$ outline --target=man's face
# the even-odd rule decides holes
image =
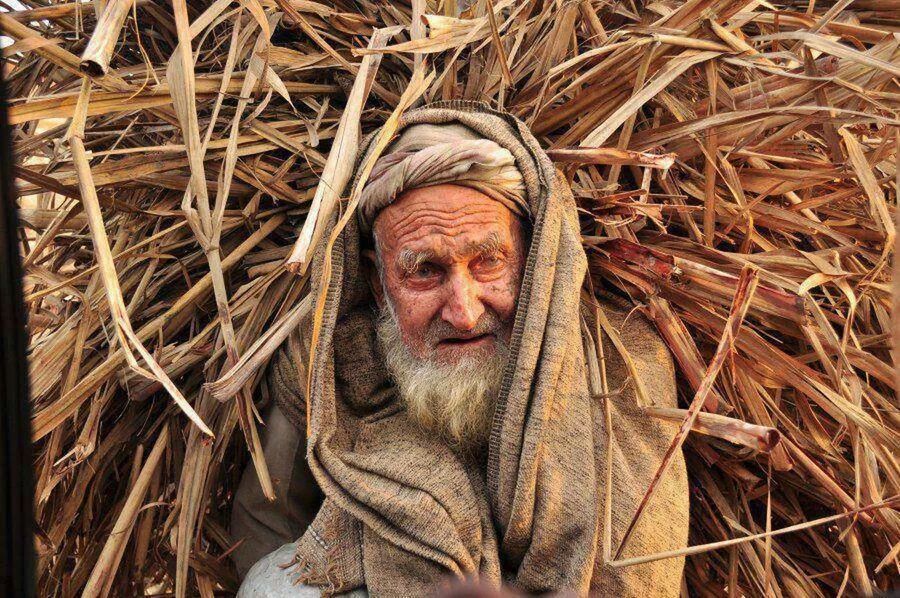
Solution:
[[[509,342],[525,258],[525,238],[520,221],[508,208],[476,190],[452,184],[443,184],[407,191],[380,212],[374,223],[374,230],[378,243],[382,282],[373,270],[372,286],[378,306],[383,308],[386,298],[392,307],[405,345],[415,358],[446,364],[454,364],[467,357],[492,355],[500,342]]]

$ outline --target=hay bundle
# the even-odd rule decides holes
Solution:
[[[897,578],[900,541],[897,378],[890,352],[892,255],[897,194],[900,5],[893,1],[630,0],[431,2],[265,0],[49,2],[24,0],[0,15],[0,29],[13,43],[2,51],[14,126],[30,331],[40,595],[218,594],[236,589],[226,525],[231,497],[243,464],[252,459],[268,492],[273,487],[260,456],[255,408],[269,399],[260,375],[273,348],[312,302],[306,298],[308,250],[326,239],[316,224],[353,199],[339,196],[357,135],[391,121],[391,113],[422,100],[468,98],[502,106],[526,120],[571,181],[579,203],[594,285],[630,295],[666,338],[680,367],[683,410],[648,409],[648,415],[685,422],[672,447],[684,442],[693,479],[691,555],[686,568],[691,595],[826,596],[888,590]]]

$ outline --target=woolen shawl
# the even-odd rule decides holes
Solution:
[[[628,379],[636,371],[658,406],[675,407],[674,369],[667,350],[642,317],[622,311],[622,306],[607,302],[583,307],[579,298],[587,267],[572,194],[523,122],[479,103],[456,101],[433,104],[404,113],[399,130],[414,125],[456,123],[510,151],[523,180],[532,226],[532,239],[524,270],[509,352],[492,424],[486,466],[457,455],[435,436],[421,431],[408,420],[376,346],[372,297],[360,266],[361,234],[358,220],[350,219],[331,249],[331,278],[325,282],[322,323],[310,369],[310,426],[306,458],[327,499],[300,541],[295,562],[304,583],[321,586],[326,595],[365,585],[372,596],[426,596],[446,576],[477,576],[496,587],[505,582],[531,594],[563,590],[612,596],[678,596],[683,559],[670,559],[627,568],[611,568],[601,559],[606,455],[612,449],[612,542],[616,547],[676,429],[642,414]],[[680,453],[628,544],[625,557],[683,547],[687,541],[688,494],[683,460]],[[301,429],[306,429],[305,388],[311,322],[307,320],[274,362],[271,388],[284,413]],[[598,346],[611,394],[602,398],[588,389],[585,350]],[[603,307],[634,362],[633,371],[588,315]],[[319,293],[326,249],[323,243],[312,264],[313,293]],[[616,443],[609,450],[602,401],[610,401]],[[374,136],[364,139],[357,166],[369,156]]]

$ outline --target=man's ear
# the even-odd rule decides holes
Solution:
[[[361,264],[362,270],[368,282],[371,291],[376,303],[380,309],[383,305],[383,288],[378,271],[377,257],[375,251],[368,249],[364,249],[361,253],[363,259]]]

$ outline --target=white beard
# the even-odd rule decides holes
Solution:
[[[377,341],[384,357],[386,366],[396,382],[400,396],[406,407],[409,419],[428,432],[437,434],[452,446],[470,453],[478,453],[485,450],[490,432],[494,409],[508,353],[508,346],[500,334],[495,335],[495,347],[489,354],[479,351],[459,359],[456,363],[444,364],[428,358],[422,359],[413,355],[404,342],[393,307],[385,292],[386,306],[381,309],[376,322]]]

